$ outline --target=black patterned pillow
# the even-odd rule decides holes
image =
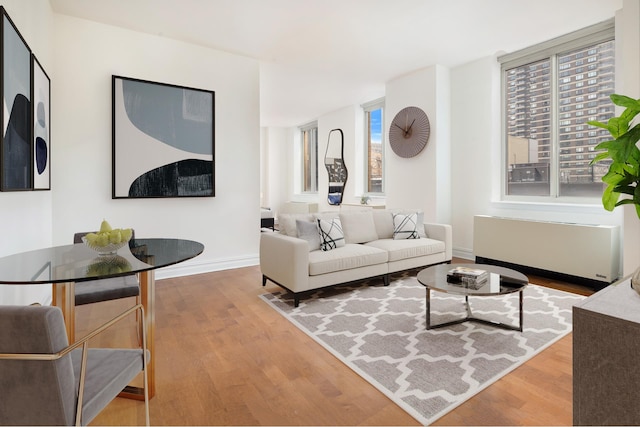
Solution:
[[[329,220],[321,219],[317,219],[320,236],[320,250],[327,251],[344,246],[345,246],[344,234],[343,232],[341,223],[339,218],[335,218]]]
[[[393,214],[393,220],[394,226],[393,239],[419,239],[420,237],[417,228],[418,216],[416,212],[411,214]]]

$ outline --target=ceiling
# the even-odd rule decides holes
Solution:
[[[328,113],[350,105],[357,105],[384,96],[385,82],[409,72],[436,64],[453,67],[500,52],[511,52],[613,17],[616,10],[622,9],[622,0],[159,0],[50,0],[54,12],[175,39],[257,59],[260,63],[261,126],[294,126],[306,123]]]

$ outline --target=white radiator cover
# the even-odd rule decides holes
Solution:
[[[568,223],[550,222],[477,215],[474,219],[474,256],[521,265],[608,283],[615,281],[619,277],[620,261],[619,227],[607,225],[587,225]]]

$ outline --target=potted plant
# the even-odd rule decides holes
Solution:
[[[640,113],[640,101],[622,95],[612,94],[610,98],[614,104],[626,108],[619,117],[613,117],[606,123],[591,120],[587,124],[608,130],[613,139],[599,144],[594,149],[604,151],[600,153],[591,161],[592,165],[603,160],[611,159],[611,163],[607,174],[603,176],[602,181],[607,185],[602,196],[602,202],[605,209],[611,212],[615,207],[627,204],[634,204],[638,217],[640,218],[640,150],[636,145],[640,138],[640,123],[630,128],[632,120]],[[620,199],[623,194],[628,197]]]
[[[604,160],[610,160],[609,170],[601,180],[607,185],[602,196],[602,204],[606,210],[611,211],[616,207],[627,204],[633,204],[639,219],[640,217],[640,150],[636,145],[640,138],[640,124],[632,125],[632,121],[640,112],[640,100],[613,93],[610,97],[614,104],[625,108],[621,115],[610,119],[605,123],[591,120],[587,124],[605,129],[610,133],[613,139],[598,144],[595,149],[601,152],[591,161],[591,165]],[[640,294],[640,267],[633,275],[631,282],[633,288]]]

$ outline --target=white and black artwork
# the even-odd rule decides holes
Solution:
[[[214,153],[214,118],[215,92],[118,76],[112,76],[113,151],[113,198],[209,197],[215,196]]]

